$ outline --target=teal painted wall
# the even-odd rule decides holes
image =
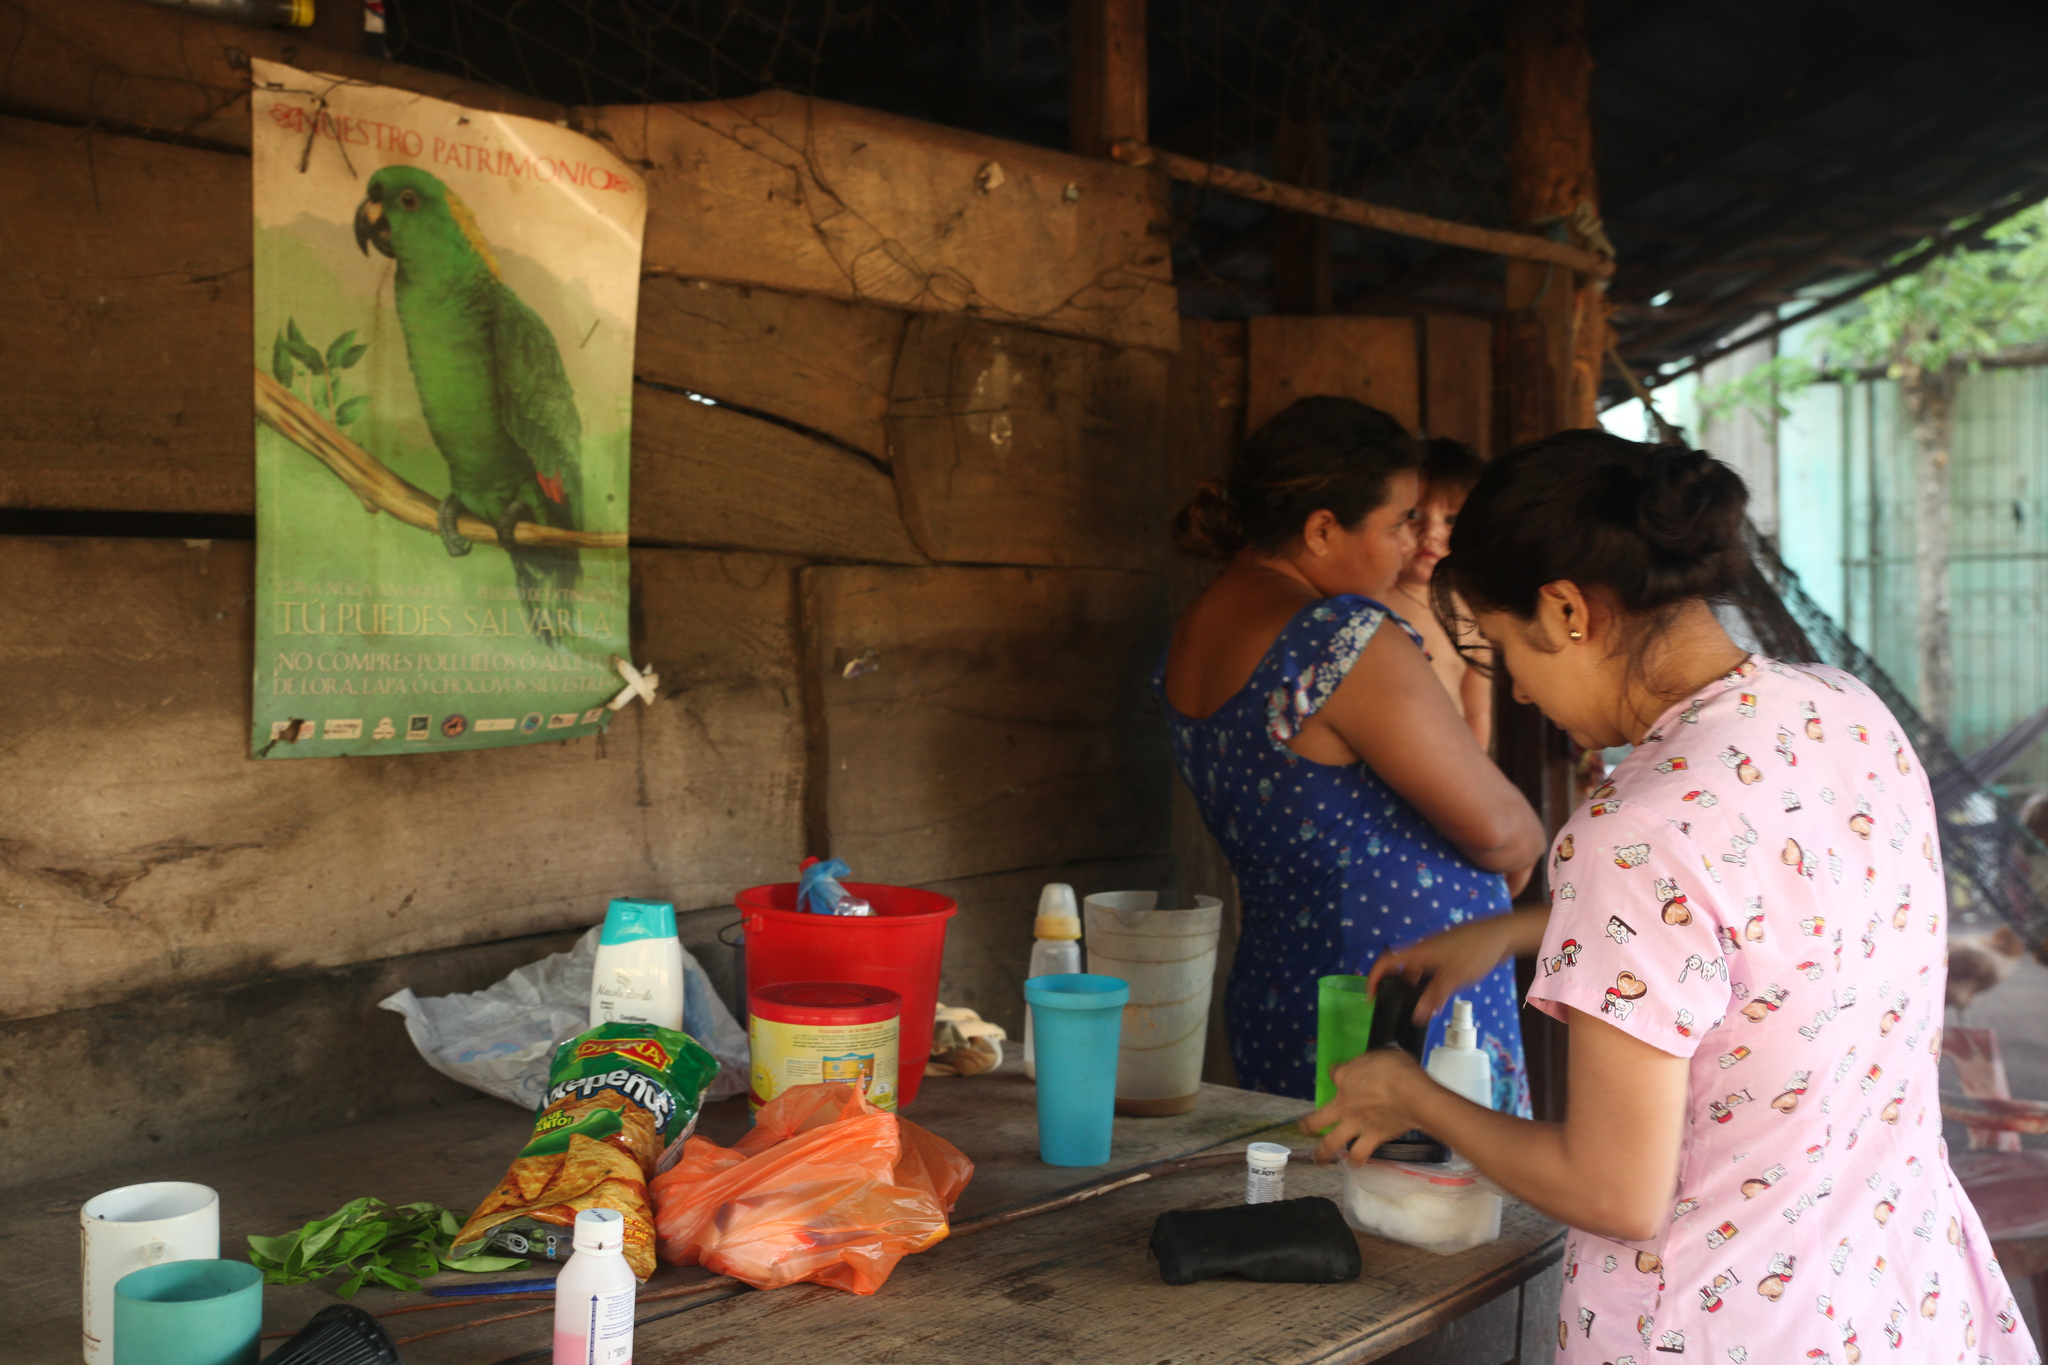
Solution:
[[[1952,626],[1957,692],[1950,738],[1967,756],[2048,702],[2048,368],[1991,369],[1964,379],[1958,392],[1952,474]],[[1798,396],[1780,427],[1778,477],[1781,551],[1812,594],[1901,685],[1918,694],[1914,635],[1914,453],[1895,384],[1882,380],[1815,387]],[[2048,742],[2043,742],[2005,773],[2006,784],[2048,784]]]

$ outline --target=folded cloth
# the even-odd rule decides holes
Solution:
[[[1260,1204],[1165,1212],[1156,1220],[1150,1244],[1165,1284],[1186,1284],[1231,1274],[1250,1281],[1292,1283],[1332,1283],[1356,1279],[1363,1265],[1357,1239],[1334,1202],[1320,1196]]]
[[[982,1019],[973,1009],[946,1006],[941,1002],[937,1005],[931,1054],[924,1075],[929,1076],[973,1076],[993,1070],[1001,1065],[1003,1058],[1002,1041],[1008,1036],[1001,1026]]]

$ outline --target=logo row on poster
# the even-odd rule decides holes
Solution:
[[[527,713],[523,718],[500,717],[471,720],[462,714],[451,714],[439,720],[438,733],[442,738],[455,739],[472,730],[478,733],[515,732],[529,736],[545,728],[551,730],[594,724],[603,718],[605,708],[599,706],[580,713],[569,712],[546,715],[536,711]],[[329,740],[354,740],[363,738],[363,721],[359,718],[330,718],[321,723],[318,738]],[[271,740],[288,742],[313,738],[314,722],[305,719],[272,722]],[[431,740],[436,731],[435,718],[429,714],[408,716],[404,738],[409,741]],[[369,737],[375,740],[389,740],[397,736],[397,729],[391,717],[380,717]]]

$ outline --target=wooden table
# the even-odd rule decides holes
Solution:
[[[1375,1360],[1521,1285],[1560,1258],[1559,1225],[1510,1200],[1499,1241],[1447,1258],[1365,1236],[1362,1278],[1334,1286],[1264,1285],[1231,1280],[1164,1286],[1146,1248],[1153,1219],[1166,1209],[1222,1206],[1242,1199],[1241,1167],[1181,1173],[956,1241],[904,1260],[879,1294],[865,1298],[807,1285],[766,1293],[743,1290],[642,1305],[635,1354],[637,1364],[811,1360],[837,1365],[1070,1362],[1104,1365],[1195,1365],[1206,1361],[1343,1362]],[[98,1191],[146,1180],[199,1180],[222,1192],[224,1254],[246,1257],[246,1234],[283,1232],[367,1193],[398,1204],[427,1198],[466,1213],[496,1182],[527,1132],[527,1116],[498,1100],[482,1098],[419,1114],[15,1189],[0,1200],[0,1361],[79,1361],[78,1206]],[[1127,1169],[1261,1138],[1304,1144],[1292,1125],[1306,1105],[1222,1087],[1208,1087],[1194,1112],[1174,1118],[1117,1119],[1113,1162],[1088,1171],[1049,1167],[1037,1161],[1033,1088],[1012,1066],[986,1077],[929,1079],[907,1116],[957,1143],[978,1169],[955,1214],[956,1223],[1097,1183]],[[540,1314],[403,1345],[406,1365],[501,1365],[546,1361],[552,1319]],[[266,1288],[265,1331],[290,1332],[332,1297],[321,1285]],[[534,1304],[472,1301],[388,1319],[397,1337]],[[1338,1171],[1296,1164],[1288,1173],[1287,1194],[1338,1194]],[[701,1131],[729,1142],[745,1127],[744,1108],[731,1103],[709,1107]],[[370,1287],[354,1300],[374,1313],[421,1302],[420,1297]],[[703,1270],[662,1267],[650,1289],[702,1278]],[[1515,1335],[1532,1341],[1555,1329],[1530,1321]],[[1502,1365],[1512,1354],[1472,1365]]]

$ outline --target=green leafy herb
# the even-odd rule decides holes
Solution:
[[[393,1208],[372,1197],[353,1200],[334,1213],[281,1236],[248,1236],[252,1264],[264,1272],[265,1284],[296,1284],[343,1272],[348,1276],[335,1289],[340,1298],[351,1298],[367,1280],[397,1289],[417,1293],[422,1278],[443,1269],[471,1272],[492,1272],[527,1268],[527,1260],[478,1254],[457,1261],[448,1254],[462,1221],[450,1210],[425,1201]]]

